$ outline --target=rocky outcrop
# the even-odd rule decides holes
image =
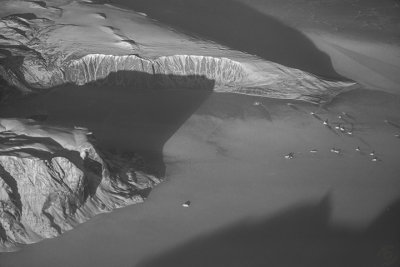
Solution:
[[[45,43],[46,33],[59,27],[51,20],[44,18],[38,18],[33,14],[18,14],[5,17],[0,20],[0,78],[4,79],[9,85],[17,88],[24,93],[30,92],[34,90],[42,89],[52,87],[53,85],[62,83],[62,73],[57,66],[62,58],[60,53],[52,51],[52,47]]]
[[[142,159],[136,155],[118,155],[101,152],[94,145],[93,139],[88,131],[84,129],[71,129],[42,126],[31,120],[4,120],[0,121],[0,251],[10,250],[21,244],[33,243],[42,239],[55,237],[71,229],[78,224],[85,221],[96,214],[143,201],[149,190],[161,180],[145,173],[141,164]]]

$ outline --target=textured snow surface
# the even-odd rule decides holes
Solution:
[[[94,146],[88,131],[84,129],[71,129],[39,125],[31,120],[0,119],[0,250],[10,250],[21,244],[33,243],[44,238],[51,238],[59,235],[99,213],[108,211],[131,204],[143,202],[144,192],[150,189],[160,181],[156,178],[141,171],[137,162],[142,159],[135,155],[123,156],[100,153]]]

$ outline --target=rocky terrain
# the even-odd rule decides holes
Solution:
[[[128,154],[122,156],[98,151],[92,136],[85,128],[72,129],[44,126],[32,120],[1,119],[0,125],[0,250],[14,249],[16,245],[32,243],[43,239],[57,236],[85,221],[94,215],[131,204],[143,202],[150,189],[161,180],[144,172],[142,160],[136,155]]]

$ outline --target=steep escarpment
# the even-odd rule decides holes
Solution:
[[[57,236],[85,221],[96,214],[131,204],[142,202],[150,189],[159,182],[158,178],[145,173],[140,164],[141,158],[136,155],[117,155],[99,151],[95,145],[90,133],[84,129],[71,129],[39,125],[35,122],[30,120],[9,120],[1,119],[0,124],[0,250],[10,250],[21,244],[26,244]]]
[[[204,77],[215,82],[216,86],[238,86],[243,83],[247,74],[245,70],[241,64],[227,58],[220,58],[201,56],[194,56],[182,55],[163,57],[152,60],[144,59],[136,55],[121,56],[103,55],[88,55],[78,60],[74,60],[67,65],[64,72],[66,81],[81,85],[98,80],[106,79],[111,73],[126,72],[128,75],[120,75],[116,77],[118,80],[109,81],[115,83],[131,84],[137,82],[141,82],[150,86],[177,87],[184,83],[183,77]],[[129,72],[137,72],[162,76],[164,80],[159,80],[137,81],[138,77],[132,76]],[[179,75],[183,79],[178,79]],[[189,81],[186,85],[190,85]]]
[[[253,95],[265,97],[303,100],[316,103],[328,101],[338,94],[355,86],[354,82],[332,81],[327,81],[305,72],[270,62],[241,63],[227,58],[221,58],[206,56],[184,55],[164,56],[152,60],[144,59],[136,55],[120,56],[94,54],[85,56],[80,59],[71,61],[63,68],[64,78],[66,82],[82,85],[98,80],[119,85],[165,88],[202,88],[201,78],[204,77],[215,82],[214,91]],[[151,74],[146,76],[135,75],[135,73],[142,73]],[[112,79],[106,79],[112,74]]]

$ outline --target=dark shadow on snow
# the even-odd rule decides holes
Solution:
[[[96,2],[114,4],[130,8],[136,11],[146,13],[149,17],[166,24],[189,35],[203,39],[207,39],[234,49],[260,57],[264,59],[313,73],[326,78],[344,79],[333,68],[331,61],[328,55],[318,49],[310,39],[297,30],[284,24],[276,19],[234,0],[112,0],[100,0]]]
[[[33,95],[7,102],[2,109],[2,117],[20,117],[24,118],[36,115],[35,111],[46,114],[46,124],[55,125],[86,127],[91,130],[96,138],[97,146],[109,151],[109,155],[115,154],[120,155],[125,153],[132,154],[138,153],[144,159],[145,165],[142,169],[148,173],[163,177],[165,170],[162,151],[164,144],[197,109],[213,91],[215,82],[203,76],[191,75],[186,76],[153,74],[134,71],[120,71],[112,74],[105,78],[82,86],[70,84],[51,89],[45,93]]]
[[[293,207],[281,212],[273,217],[256,222],[242,222],[191,241],[140,263],[139,267],[205,267],[219,267],[223,266],[238,267],[262,267],[266,266],[283,267],[317,267],[324,266],[328,267],[351,266],[357,267],[398,266],[400,259],[400,201],[396,202],[385,210],[373,223],[368,229],[361,231],[333,225],[329,222],[332,209],[330,198],[327,196],[318,203],[307,203]]]

